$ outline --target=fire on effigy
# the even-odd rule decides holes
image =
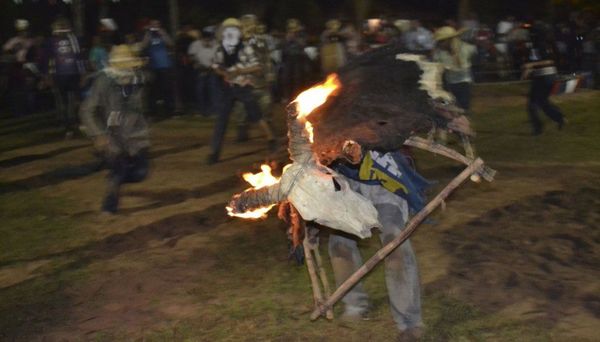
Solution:
[[[261,173],[243,175],[253,187],[233,197],[227,208],[229,215],[244,218],[263,218],[277,203],[285,203],[282,211],[288,214],[298,236],[305,235],[306,256],[316,308],[311,317],[315,319],[326,313],[328,318],[332,318],[331,307],[371,269],[407,239],[422,221],[441,204],[448,195],[468,178],[477,181],[481,178],[491,182],[496,172],[484,165],[482,159],[476,158],[468,138],[474,136],[474,131],[461,109],[456,106],[452,95],[442,89],[440,65],[427,61],[421,56],[408,54],[391,47],[384,47],[362,55],[319,84],[303,92],[288,105],[288,147],[291,163],[285,166],[280,178],[272,177],[269,166],[263,165]],[[381,227],[376,209],[369,199],[352,190],[345,178],[328,166],[340,161],[356,164],[365,156],[365,151],[395,151],[406,145],[427,150],[465,164],[466,168],[410,219],[401,234],[387,244],[341,285],[333,294],[329,293],[327,279],[321,266],[318,249],[306,244],[311,235],[302,222],[312,222],[362,238],[370,237],[372,229]],[[433,141],[437,129],[456,133],[461,137],[465,150],[465,155]],[[325,288],[325,295],[319,286],[319,278]],[[421,138],[418,134],[426,134],[428,138]],[[316,254],[313,260],[311,251]]]

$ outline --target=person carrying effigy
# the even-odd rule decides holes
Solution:
[[[280,178],[271,178],[271,182],[257,182],[271,177],[269,168],[263,168],[263,174],[247,174],[243,176],[253,187],[233,196],[227,208],[229,215],[245,218],[260,218],[276,204],[281,203],[278,216],[290,224],[289,234],[295,247],[302,245],[313,291],[315,309],[310,317],[314,320],[321,316],[333,319],[333,305],[340,299],[345,305],[343,318],[364,319],[368,312],[368,298],[359,281],[381,261],[386,260],[386,278],[392,314],[402,341],[418,340],[424,334],[421,312],[419,276],[414,253],[408,239],[425,218],[441,205],[448,195],[470,177],[477,183],[481,178],[492,181],[495,171],[485,166],[480,158],[471,158],[416,135],[442,129],[470,136],[474,135],[469,122],[450,94],[441,88],[441,65],[389,45],[364,54],[329,76],[327,80],[304,91],[287,107],[290,163],[284,167]],[[468,166],[453,179],[427,204],[422,191],[430,184],[416,172],[406,156],[400,152],[403,146],[412,146],[443,155]],[[331,293],[319,253],[317,228],[323,227],[334,229],[328,247],[338,289]],[[384,246],[362,265],[355,238],[370,238],[374,229],[378,230]]]
[[[150,145],[148,127],[144,114],[144,102],[145,76],[141,68],[145,64],[144,60],[136,56],[128,45],[116,45],[111,51],[109,58],[108,67],[102,70],[93,83],[90,94],[83,103],[80,110],[80,116],[87,135],[93,139],[94,145],[102,155],[109,166],[110,170],[106,193],[100,209],[104,212],[113,214],[117,212],[119,203],[119,191],[122,184],[143,181],[146,177],[149,169],[148,152]]]

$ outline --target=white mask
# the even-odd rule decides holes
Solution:
[[[222,42],[224,47],[228,49],[230,49],[238,45],[239,42],[241,37],[241,32],[239,28],[235,27],[225,27],[222,32]]]

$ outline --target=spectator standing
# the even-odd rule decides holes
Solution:
[[[421,25],[420,21],[414,19],[411,23],[411,29],[405,33],[404,38],[405,45],[408,50],[417,53],[427,53],[432,50],[435,44],[432,33],[427,29]]]
[[[62,114],[66,137],[69,138],[74,134],[75,127],[77,119],[76,114],[79,95],[81,78],[85,71],[78,39],[72,32],[69,22],[63,18],[59,18],[52,25],[52,36],[49,40],[46,55],[46,60],[43,65],[52,86],[55,97],[55,101],[58,112]]]
[[[459,39],[460,32],[449,26],[444,26],[435,31],[434,36],[436,44],[432,57],[434,61],[442,64],[444,68],[444,79],[446,87],[455,97],[459,106],[468,112],[470,108],[471,94],[471,86],[473,79],[471,68],[471,60],[476,51],[476,47]]]
[[[179,110],[179,101],[177,93],[174,66],[170,53],[170,49],[174,47],[174,43],[172,39],[162,27],[160,21],[152,19],[146,29],[140,48],[145,51],[149,59],[149,66],[152,76],[152,86],[150,87],[149,106],[149,110],[156,114],[156,100],[161,99],[164,103],[167,110],[171,113]]]
[[[195,98],[197,105],[197,109],[200,114],[204,116],[208,116],[213,114],[215,109],[217,92],[219,91],[216,75],[213,73],[212,67],[218,46],[214,38],[214,27],[204,27],[201,33],[201,38],[191,43],[188,49],[188,53],[192,61],[195,70],[196,76]]]
[[[34,85],[31,84],[31,74],[26,67],[28,53],[32,46],[33,42],[28,33],[29,21],[22,19],[17,19],[15,22],[16,35],[7,41],[3,46],[3,51],[10,55],[10,65],[8,69],[8,96],[11,106],[12,115],[19,116],[30,113],[33,107],[33,91]]]
[[[191,43],[199,39],[200,33],[196,30],[193,29],[191,25],[185,25],[177,34],[175,47],[176,67],[176,78],[177,92],[183,105],[191,104],[192,102],[195,106],[195,86],[196,80],[193,62],[188,53]]]
[[[107,45],[103,44],[102,40],[100,36],[94,36],[92,39],[92,46],[89,52],[89,60],[90,66],[94,72],[102,70],[108,66],[109,56],[107,49]]]

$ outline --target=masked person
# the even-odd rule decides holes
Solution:
[[[430,184],[413,169],[408,158],[400,152],[392,152],[362,151],[358,144],[348,144],[343,150],[349,162],[333,164],[333,168],[346,178],[351,188],[371,201],[377,210],[379,220],[382,225],[380,240],[383,245],[387,244],[401,233],[408,219],[410,211],[418,211],[425,206],[423,191]],[[421,313],[419,274],[415,255],[409,239],[385,258],[385,278],[392,315],[400,334],[399,341],[412,341],[418,339],[422,334],[423,323]],[[336,282],[339,286],[363,264],[356,240],[347,235],[331,234],[329,240],[329,253]],[[369,307],[368,296],[360,282],[342,298],[345,308],[343,318],[349,320],[358,320],[367,318]]]
[[[302,25],[298,19],[288,19],[286,26],[286,33],[285,38],[281,45],[282,55],[281,59],[280,82],[279,82],[284,103],[291,99],[295,98],[309,83],[311,70],[310,61],[308,55],[304,52],[307,45],[307,38]]]
[[[434,32],[434,37],[436,44],[433,54],[433,61],[443,64],[444,70],[444,82],[447,89],[456,99],[458,105],[467,112],[470,110],[471,94],[471,85],[473,82],[473,77],[471,67],[471,60],[476,52],[476,47],[463,41],[459,37],[461,32],[449,26],[444,26]]]
[[[326,75],[332,73],[345,64],[347,58],[344,46],[345,38],[340,31],[342,25],[340,21],[335,19],[327,21],[325,30],[321,35],[321,49],[320,53],[321,57],[321,71]]]
[[[52,36],[49,41],[47,49],[46,60],[42,66],[48,74],[48,78],[52,86],[55,97],[56,106],[58,110],[62,115],[67,138],[73,136],[76,122],[76,108],[79,97],[80,83],[81,78],[85,71],[83,60],[81,56],[81,51],[77,37],[72,32],[69,22],[63,18],[59,18],[52,25]]]
[[[148,159],[148,149],[150,145],[147,123],[143,115],[144,111],[143,94],[145,77],[140,68],[144,65],[143,60],[134,55],[130,47],[126,45],[117,45],[111,50],[108,67],[100,71],[92,86],[90,94],[81,106],[80,115],[86,129],[86,133],[93,139],[95,146],[105,158],[110,168],[106,194],[102,204],[102,211],[110,213],[117,213],[119,198],[119,191],[122,184],[142,181],[147,175],[149,166]]]
[[[243,43],[242,39],[241,24],[237,18],[228,18],[221,24],[221,43],[215,55],[214,71],[223,78],[223,88],[220,96],[221,100],[217,112],[217,118],[214,133],[212,140],[211,152],[207,159],[208,164],[215,164],[219,159],[226,130],[233,107],[236,101],[243,103],[246,113],[246,119],[248,123],[259,123],[263,126],[268,127],[261,110],[254,92],[256,79],[256,75],[263,71],[258,58],[252,46]],[[269,149],[275,145],[274,135],[270,132],[267,136]]]

